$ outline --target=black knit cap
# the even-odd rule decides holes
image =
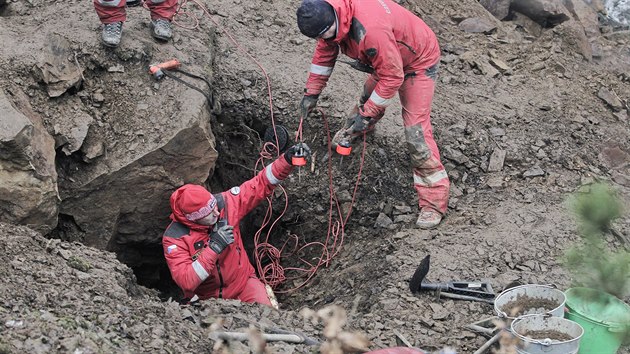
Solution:
[[[325,32],[334,24],[336,19],[334,9],[330,4],[323,0],[304,0],[297,10],[297,24],[302,34],[311,38],[315,38],[322,35]]]

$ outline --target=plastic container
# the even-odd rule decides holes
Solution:
[[[585,331],[580,348],[579,354],[615,354],[624,340],[624,333],[630,332],[630,306],[610,294],[594,289],[577,287],[569,289],[565,292],[567,300],[566,304],[567,310],[565,317],[580,324]]]
[[[563,292],[553,287],[546,285],[528,284],[507,289],[498,295],[494,302],[494,309],[499,317],[508,319],[508,324],[513,320],[518,317],[513,314],[509,313],[511,310],[508,305],[520,299],[527,298],[539,299],[545,302],[556,304],[555,306],[526,308],[522,309],[522,313],[518,312],[520,316],[535,314],[549,314],[555,317],[564,317],[564,310],[566,298]]]
[[[580,346],[580,340],[584,334],[584,330],[578,323],[559,317],[554,317],[548,314],[546,315],[526,315],[519,317],[512,322],[511,327],[512,333],[518,338],[519,342],[517,349],[518,354],[577,354]],[[546,333],[552,338],[533,338],[529,336],[532,332],[536,332],[540,335]],[[560,334],[567,339],[553,338],[556,334]]]

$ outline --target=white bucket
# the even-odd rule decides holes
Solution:
[[[563,318],[546,315],[525,315],[514,320],[511,325],[511,332],[518,338],[519,342],[517,349],[518,354],[576,354],[579,349],[579,343],[584,331],[582,327],[575,322]],[[548,338],[533,338],[528,335],[534,332],[547,332],[548,335],[550,331],[560,334],[568,339]]]
[[[520,316],[535,314],[550,314],[555,317],[564,317],[564,310],[566,299],[565,294],[561,291],[550,286],[533,284],[529,284],[508,289],[499,294],[494,301],[494,309],[499,317],[509,319],[508,323]],[[529,308],[523,308],[516,316],[510,313],[515,302],[525,298],[538,299],[542,301],[541,307]]]

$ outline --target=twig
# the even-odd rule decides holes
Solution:
[[[263,339],[267,342],[277,341],[281,341],[289,343],[303,344],[310,345],[315,345],[319,344],[314,340],[310,340],[297,334],[272,334],[262,333],[261,335]],[[250,339],[250,335],[248,333],[236,332],[222,332],[218,331],[211,334],[217,339],[226,340],[241,341],[247,341]]]
[[[411,348],[413,347],[410,343],[398,330],[394,329],[393,330],[393,331],[397,338],[400,339],[401,342],[409,348]]]
[[[624,234],[612,227],[610,227],[609,230],[613,236],[615,236],[627,250],[630,250],[630,241]]]
[[[254,169],[251,168],[237,163],[226,161],[225,162],[226,164],[233,165],[240,167],[249,171],[255,172]]]
[[[483,354],[488,349],[495,343],[499,340],[501,336],[501,332],[498,332],[496,335],[489,340],[481,347],[476,351],[475,350],[474,354]]]
[[[82,79],[84,82],[86,81],[84,75],[83,76],[83,71],[78,61],[77,54],[78,53],[74,52],[74,59],[76,64],[79,69],[80,74]]]
[[[310,172],[313,173],[315,168],[315,163],[317,152],[314,152],[311,157],[311,163]]]

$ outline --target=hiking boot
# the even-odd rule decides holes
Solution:
[[[102,40],[105,45],[111,47],[117,47],[120,43],[122,35],[122,28],[123,22],[113,22],[115,23],[104,24],[102,31]]]
[[[167,41],[172,38],[172,27],[170,21],[162,18],[151,21],[152,34],[153,37],[160,40]]]
[[[435,227],[440,224],[443,217],[439,212],[431,208],[424,207],[426,208],[421,209],[419,216],[416,222],[417,226],[422,229],[430,229]]]

